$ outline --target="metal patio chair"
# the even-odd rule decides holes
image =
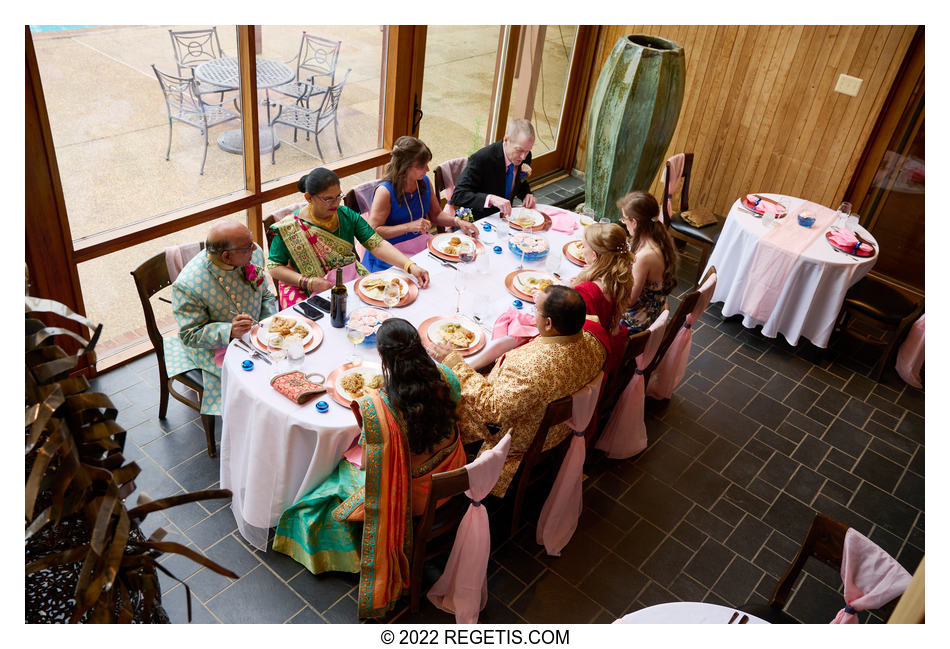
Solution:
[[[173,122],[178,121],[198,128],[204,137],[204,152],[199,175],[203,175],[203,169],[207,155],[208,143],[208,131],[210,127],[240,118],[240,113],[222,107],[223,102],[215,103],[205,101],[198,92],[196,83],[193,77],[186,78],[175,76],[159,71],[153,63],[152,68],[160,85],[166,104],[169,122],[169,137],[165,160],[169,160]]]
[[[208,29],[169,31],[179,76],[188,76],[184,73],[187,69],[192,71],[201,63],[218,58],[223,58],[227,56],[221,47],[216,28],[216,26]],[[224,92],[236,89],[209,83],[198,84],[198,94],[217,92],[221,95],[220,100],[224,101]]]
[[[342,148],[339,141],[337,112],[343,88],[351,71],[349,68],[340,83],[329,86],[323,96],[320,107],[316,109],[308,109],[301,100],[292,105],[282,103],[278,103],[279,108],[277,114],[269,123],[272,128],[277,124],[284,124],[294,128],[294,141],[296,142],[297,128],[314,133],[315,146],[322,161],[323,156],[319,141],[319,133],[332,123],[339,153],[342,154]],[[272,149],[271,156],[274,164],[274,150]]]

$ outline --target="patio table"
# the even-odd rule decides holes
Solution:
[[[193,70],[197,81],[236,91],[240,86],[240,67],[237,57],[223,57],[210,60],[200,64]],[[287,83],[294,79],[294,70],[282,62],[257,56],[256,61],[257,89],[265,89]],[[229,130],[219,136],[217,141],[220,148],[231,153],[243,154],[243,131],[239,128]],[[280,145],[279,139],[274,136],[273,129],[268,126],[259,129],[260,149],[262,154],[271,152]]]
[[[240,364],[249,356],[232,343],[225,356],[222,369],[223,423],[220,456],[221,487],[232,490],[232,509],[240,533],[254,546],[263,550],[266,546],[269,528],[275,525],[281,513],[327,478],[359,433],[352,410],[335,402],[327,393],[300,406],[276,392],[269,384],[274,368],[255,358],[253,371],[243,371]],[[495,233],[496,242],[485,242],[485,249],[467,271],[469,276],[461,298],[462,315],[479,314],[487,340],[491,338],[491,324],[517,299],[505,289],[504,278],[521,263],[507,248],[507,242]],[[459,271],[443,266],[424,250],[411,258],[430,272],[430,287],[421,290],[413,304],[391,310],[394,317],[404,318],[417,327],[432,315],[454,315],[457,299],[455,276]],[[329,316],[317,321],[324,335],[321,345],[306,355],[301,372],[327,375],[347,361],[354,348],[346,339],[345,328],[336,329],[329,325]],[[564,243],[581,237],[580,227],[572,235],[552,230],[543,233],[553,251],[560,253]],[[566,281],[581,270],[562,256],[557,272]],[[350,281],[347,302],[347,313],[368,306],[358,298]],[[361,344],[358,348],[363,361],[380,362],[375,346]],[[502,226],[501,218],[496,214],[476,222]],[[314,408],[317,400],[327,401],[330,410],[322,414]],[[542,269],[544,261],[525,263],[525,268]],[[503,246],[500,254],[492,252],[493,245]],[[557,210],[551,206],[539,205],[540,210]],[[286,314],[299,317],[298,313],[287,309]],[[403,275],[402,271],[394,268],[392,272]]]
[[[763,335],[772,338],[781,332],[791,345],[797,345],[801,335],[820,348],[826,347],[848,289],[867,274],[876,262],[880,251],[870,258],[858,258],[836,251],[826,240],[823,232],[799,254],[790,269],[783,287],[773,296],[775,304],[765,318],[753,316],[743,304],[757,248],[768,231],[759,217],[754,216],[742,207],[740,198],[733,204],[707,267],[716,266],[718,278],[712,301],[723,303],[722,312],[726,317],[740,313],[744,315],[742,325],[751,329],[761,324]],[[773,194],[760,194],[784,204],[788,211],[783,228],[798,228],[795,212],[805,203],[805,199]],[[876,241],[863,227],[857,226],[855,232],[878,248]]]

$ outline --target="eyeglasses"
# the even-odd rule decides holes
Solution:
[[[327,198],[320,196],[315,197],[319,199],[328,205],[340,201],[344,196],[343,192],[337,195],[329,198]]]
[[[253,242],[248,246],[239,248],[233,248],[225,249],[228,251],[238,251],[242,252],[253,251],[255,246]]]

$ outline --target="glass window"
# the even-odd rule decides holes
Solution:
[[[521,30],[521,45],[512,90],[507,119],[528,118],[535,128],[536,141],[532,151],[533,158],[555,149],[577,27],[560,25],[525,26]]]
[[[261,28],[259,67],[264,59],[285,66],[292,72],[292,82],[259,89],[261,123],[273,122],[279,145],[271,157],[262,144],[262,179],[266,181],[290,175],[303,174],[315,167],[377,148],[381,145],[381,99],[384,95],[385,27],[379,25],[357,26],[265,26]],[[325,88],[340,85],[338,93],[326,93]],[[321,129],[318,136],[312,132],[313,128]]]
[[[73,240],[77,239],[244,188],[243,157],[222,150],[216,141],[227,131],[241,128],[238,118],[210,127],[207,149],[200,128],[174,120],[169,151],[169,111],[153,66],[170,76],[188,78],[203,58],[236,57],[236,28],[232,25],[136,26],[87,27],[64,30],[36,31],[32,33]],[[196,40],[185,59],[177,59],[170,32],[213,28],[217,34],[191,35]],[[235,90],[224,91],[224,104],[215,114],[238,117]],[[171,91],[173,106],[195,100],[186,84],[170,83],[169,87],[184,87],[182,94]],[[201,92],[202,101],[221,102],[222,92]]]
[[[427,28],[422,107],[424,114],[420,124],[419,136],[433,152],[432,168],[449,159],[466,156],[485,146],[489,125],[495,65],[501,26],[445,26],[435,25]]]

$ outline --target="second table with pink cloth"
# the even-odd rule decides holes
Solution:
[[[733,204],[721,234],[707,265],[717,267],[718,280],[712,301],[722,303],[723,316],[743,315],[742,325],[751,328],[761,325],[763,335],[773,338],[781,333],[791,345],[797,345],[801,336],[819,347],[826,348],[848,289],[867,274],[876,262],[879,252],[870,257],[860,258],[835,250],[824,237],[834,219],[833,211],[798,198],[775,194],[758,194],[784,204],[789,212],[772,231],[765,227],[762,219],[744,209],[739,199]],[[805,211],[816,217],[816,223],[809,229],[799,226],[797,216]],[[854,232],[877,248],[877,243],[867,231],[858,225]]]

